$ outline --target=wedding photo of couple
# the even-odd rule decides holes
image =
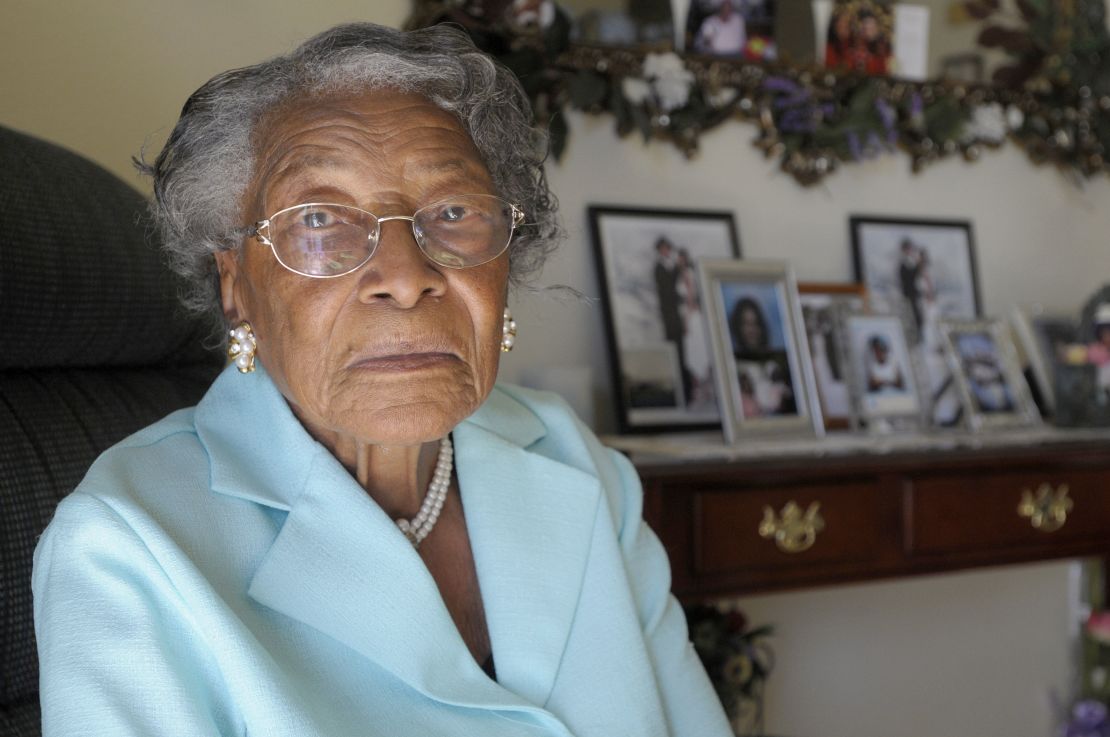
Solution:
[[[936,286],[930,268],[930,262],[928,250],[907,237],[903,239],[900,245],[900,257],[898,265],[898,282],[902,295],[911,309],[918,342],[928,349],[936,351],[940,350],[940,343],[937,331],[937,323],[940,317]]]
[[[704,297],[700,292],[697,266],[704,261],[738,258],[739,248],[731,213],[648,210],[634,208],[595,206],[589,210],[603,288],[611,355],[615,357],[614,376],[620,395],[620,426],[625,430],[711,429],[720,423],[713,352]]]
[[[944,351],[939,322],[946,319],[973,319],[979,315],[979,300],[973,239],[970,222],[963,221],[916,220],[854,216],[850,219],[857,278],[867,289],[874,307],[879,311],[904,312],[908,324],[907,336],[921,360],[927,385],[926,394],[934,423],[945,427],[959,421],[961,406]]]
[[[666,236],[656,239],[653,277],[665,339],[674,345],[678,356],[683,392],[687,404],[698,405],[714,401],[712,361],[693,259],[686,248],[677,248]]]

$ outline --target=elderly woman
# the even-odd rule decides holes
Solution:
[[[539,265],[554,235],[553,210],[523,92],[510,74],[476,51],[460,33],[438,28],[406,34],[368,24],[326,31],[286,57],[219,75],[193,94],[152,170],[159,223],[176,268],[194,280],[189,304],[219,313],[229,331],[232,361],[197,407],[173,414],[107,451],[60,508],[37,548],[34,584],[45,735],[383,735],[722,736],[729,733],[722,711],[689,643],[681,610],[670,596],[666,553],[641,520],[641,492],[631,464],[606,449],[551,395],[494,385],[501,350],[511,347],[515,328],[506,308],[508,285]]]

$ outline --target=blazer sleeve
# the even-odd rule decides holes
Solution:
[[[222,708],[218,685],[222,682],[168,576],[132,526],[104,501],[79,491],[64,499],[36,548],[33,573],[34,611],[40,666],[40,689],[44,737],[79,735],[114,737],[158,737],[164,735],[240,735],[234,716]]]
[[[622,491],[623,506],[619,513],[619,542],[660,694],[672,737],[732,737],[732,732],[719,699],[689,639],[688,627],[682,607],[670,592],[671,578],[669,562],[664,547],[643,519],[643,493],[639,477],[628,459],[615,451],[606,450],[612,456]]]

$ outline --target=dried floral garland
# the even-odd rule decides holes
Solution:
[[[700,135],[729,120],[742,119],[758,126],[754,144],[803,185],[816,184],[843,165],[900,150],[910,155],[914,171],[945,157],[959,155],[970,161],[1009,139],[1023,146],[1035,162],[1053,162],[1079,179],[1110,171],[1110,35],[1106,30],[1103,0],[1017,0],[1020,14],[1008,20],[999,0],[965,0],[969,14],[985,23],[979,43],[1008,52],[1014,63],[1000,69],[993,86],[946,82],[915,83],[793,66],[756,65],[714,58],[570,44],[570,19],[549,0],[532,3],[542,10],[523,17],[505,0],[420,2],[409,27],[448,21],[461,24],[481,47],[517,73],[532,100],[538,123],[548,127],[556,159],[562,155],[569,133],[564,111],[569,109],[614,115],[619,137],[639,130],[645,140],[669,140],[689,157],[696,155]]]

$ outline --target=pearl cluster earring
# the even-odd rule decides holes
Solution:
[[[229,332],[229,342],[227,352],[228,358],[233,360],[240,373],[249,373],[255,370],[255,356],[257,348],[257,341],[249,322],[243,321]]]
[[[510,352],[513,348],[517,332],[517,323],[512,318],[510,310],[507,306],[503,312],[503,319],[501,345],[502,352]]]

